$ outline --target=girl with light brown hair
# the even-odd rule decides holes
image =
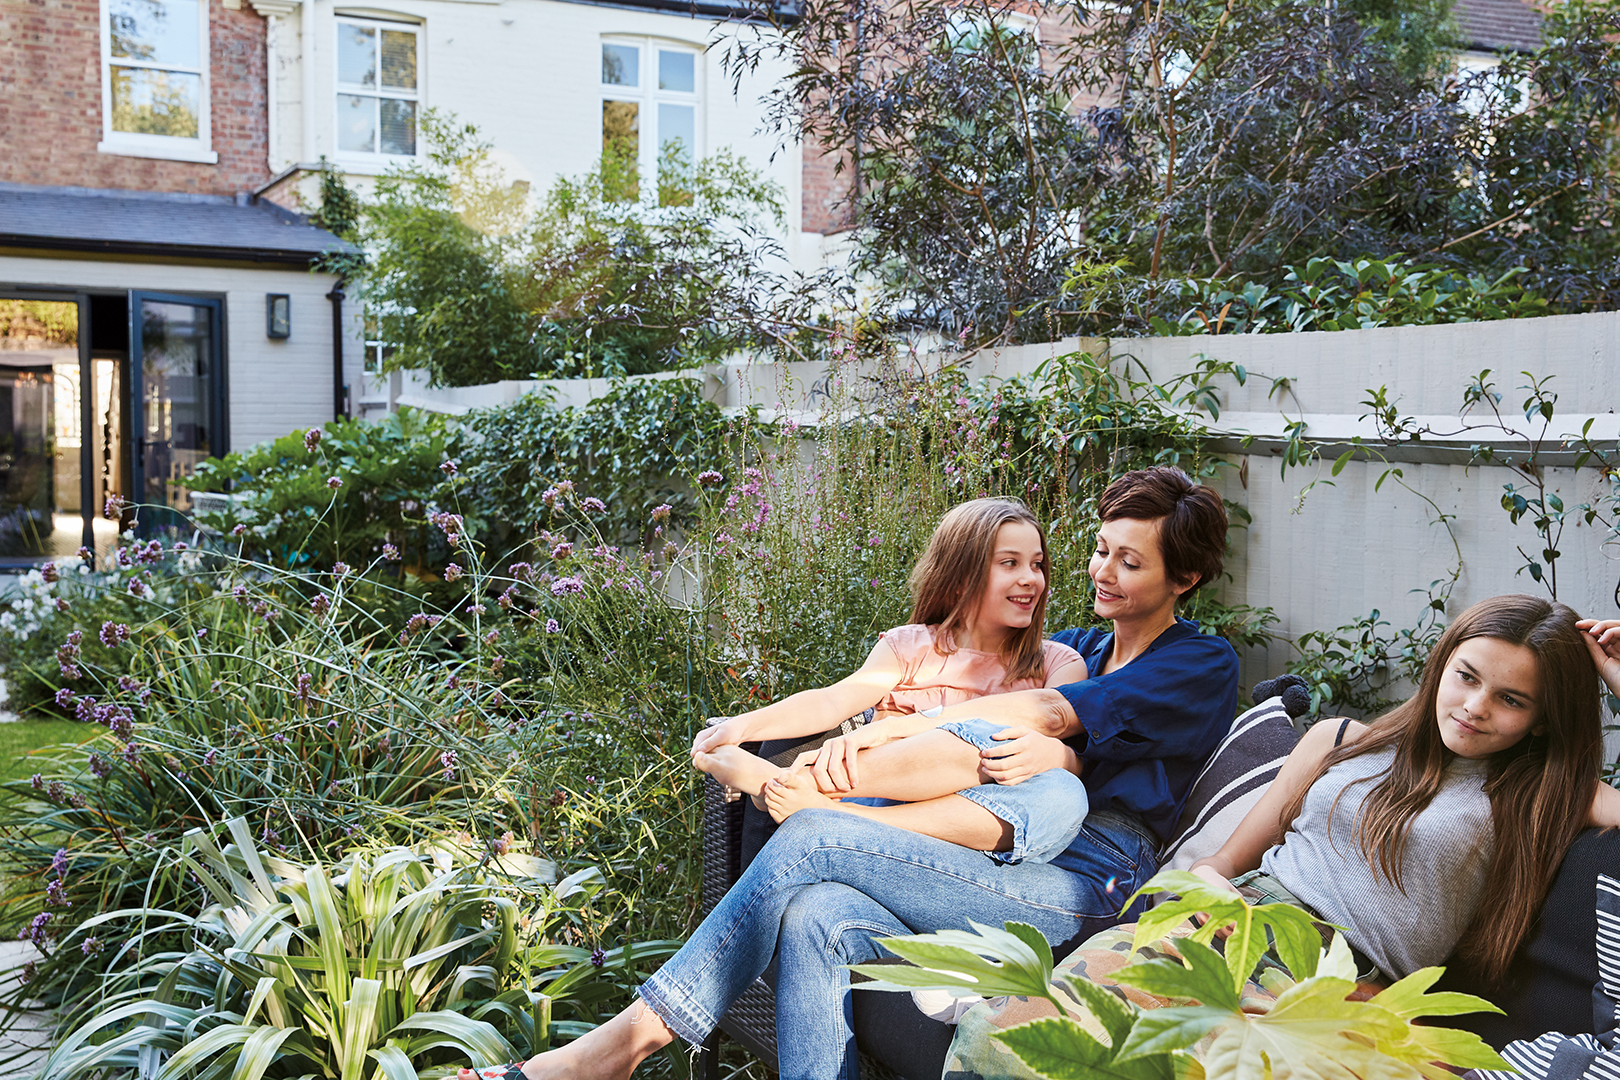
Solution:
[[[832,686],[802,691],[770,705],[711,725],[693,739],[693,764],[730,787],[752,795],[780,821],[793,811],[766,787],[789,773],[741,749],[740,742],[815,736],[864,711],[868,720],[935,711],[987,695],[1074,683],[1087,678],[1086,666],[1073,648],[1043,639],[1048,554],[1044,532],[1025,504],[1015,499],[985,498],[958,504],[944,516],[910,575],[913,602],[910,623],[884,632],[861,668]],[[1076,774],[1018,777],[1035,783],[1019,800],[1041,803],[1049,812],[1037,816],[1011,812],[1002,853],[1012,862],[1059,852],[1085,816],[1085,791]],[[919,754],[917,768],[878,798],[819,803],[933,836],[940,820],[937,809],[917,807],[913,801],[959,793],[927,769],[928,754]],[[958,792],[994,811],[1005,808],[1005,793]],[[952,738],[948,724],[929,738]]]

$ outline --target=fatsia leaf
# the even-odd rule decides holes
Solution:
[[[1114,973],[1114,980],[1161,996],[1192,998],[1207,1007],[1235,1011],[1239,1008],[1239,991],[1232,985],[1225,960],[1211,948],[1185,938],[1178,945],[1186,964],[1169,959],[1158,959],[1134,963]]]
[[[1015,921],[1004,923],[1004,931],[1016,937],[1029,947],[1048,975],[1054,966],[1053,956],[1050,944],[1037,928],[1029,924]]]
[[[1417,1071],[1409,1064],[1380,1051],[1377,1046],[1397,1043],[1405,1036],[1406,1023],[1373,1004],[1345,1000],[1354,989],[1353,981],[1319,977],[1295,986],[1280,996],[1269,1013],[1259,1016],[1237,1015],[1215,1038],[1204,1058],[1209,1075],[1244,1080],[1263,1080],[1268,1066],[1275,1080],[1418,1080]]]
[[[1215,1028],[1242,1021],[1242,1014],[1231,1011],[1199,1005],[1166,1007],[1146,1010],[1139,1014],[1129,1036],[1119,1050],[1119,1057],[1126,1060],[1149,1055],[1162,1054],[1191,1047]]]
[[[1058,976],[1055,984],[1069,994],[1097,1020],[1108,1034],[1111,1044],[1116,1047],[1120,1046],[1128,1035],[1137,1017],[1137,1010],[1130,1006],[1112,991],[1086,979]]]
[[[1055,1001],[1050,985],[1050,948],[1041,956],[1024,939],[1014,933],[970,922],[974,932],[947,930],[931,934],[878,940],[885,948],[918,967],[934,974],[928,985],[969,988],[987,996],[1011,995],[1037,997]],[[879,981],[900,985],[899,967],[891,965],[858,965],[852,969]]]
[[[1445,970],[1440,967],[1427,967],[1416,971],[1381,991],[1374,999],[1379,1006],[1403,1018],[1410,1019],[1421,1016],[1455,1015],[1476,1012],[1503,1012],[1500,1008],[1482,998],[1467,994],[1453,992],[1427,993],[1428,988],[1436,982]]]
[[[1123,1061],[1116,1059],[1114,1051],[1091,1036],[1078,1024],[1069,1018],[1049,1017],[1022,1024],[995,1034],[995,1038],[1007,1045],[1028,1067],[1049,1080],[1173,1080],[1173,1070],[1168,1054]]]
[[[1205,922],[1187,939],[1208,945],[1224,926],[1234,927],[1223,948],[1233,988],[1239,992],[1273,939],[1279,956],[1297,980],[1314,976],[1320,952],[1320,936],[1310,915],[1297,907],[1279,903],[1250,906],[1242,897],[1187,871],[1163,871],[1153,877],[1132,898],[1155,892],[1173,892],[1177,897],[1156,906],[1139,919],[1132,947],[1139,949],[1162,937],[1178,925],[1198,915],[1207,916]]]
[[[1431,1062],[1438,1062],[1464,1069],[1511,1070],[1512,1066],[1475,1033],[1448,1028],[1410,1024],[1408,1028],[1411,1050],[1404,1046],[1386,1048],[1382,1044],[1378,1047],[1419,1067]]]

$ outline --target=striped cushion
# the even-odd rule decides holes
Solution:
[[[1501,1050],[1502,1056],[1519,1071],[1475,1070],[1464,1075],[1474,1080],[1620,1080],[1620,1049],[1616,1049],[1617,1004],[1620,1000],[1620,881],[1601,873],[1596,879],[1596,950],[1600,980],[1593,990],[1594,1025],[1601,1034],[1579,1033],[1571,1037],[1554,1031],[1532,1040],[1513,1041]]]
[[[1279,696],[1265,700],[1236,718],[1228,733],[1195,781],[1179,819],[1177,834],[1165,851],[1160,868],[1186,870],[1197,860],[1216,852],[1266,790],[1299,737]]]

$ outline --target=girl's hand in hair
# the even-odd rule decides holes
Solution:
[[[1585,619],[1577,622],[1576,627],[1584,632],[1583,638],[1601,677],[1612,693],[1620,695],[1620,620],[1601,620]]]
[[[981,772],[996,784],[1013,785],[1039,773],[1058,768],[1066,769],[1076,776],[1080,775],[1080,761],[1075,752],[1059,739],[1032,731],[1027,727],[1013,726],[994,733],[991,737],[1002,745],[981,751]]]

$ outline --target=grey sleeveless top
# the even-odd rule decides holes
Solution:
[[[1353,831],[1364,799],[1394,761],[1393,747],[1333,765],[1308,791],[1299,816],[1280,844],[1265,852],[1261,867],[1326,921],[1345,927],[1349,940],[1386,975],[1397,979],[1423,967],[1443,963],[1472,919],[1482,893],[1495,841],[1489,803],[1482,785],[1488,774],[1488,762],[1454,758],[1433,801],[1412,821],[1401,865],[1404,893],[1378,875],[1365,860]]]

